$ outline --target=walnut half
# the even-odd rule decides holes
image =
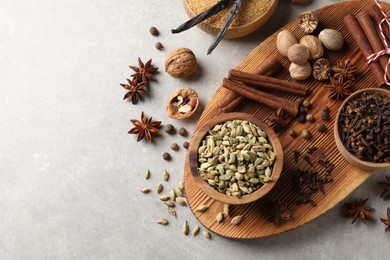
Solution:
[[[184,119],[189,117],[194,114],[197,109],[199,104],[199,100],[198,95],[194,90],[187,88],[178,89],[168,97],[168,101],[166,107],[166,114],[170,117],[176,119]]]

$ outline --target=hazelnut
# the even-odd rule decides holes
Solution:
[[[309,78],[311,74],[312,70],[312,68],[309,62],[306,63],[301,65],[300,65],[293,63],[292,62],[289,68],[290,75],[293,79],[298,80],[305,80]]]
[[[314,60],[318,59],[322,57],[324,53],[324,49],[322,44],[320,40],[316,37],[311,35],[306,35],[301,38],[299,43],[304,45],[309,49],[310,55],[310,60]]]
[[[303,33],[309,34],[311,33],[317,28],[318,24],[318,18],[317,14],[311,11],[301,14],[298,18],[298,24],[300,28],[305,32]]]
[[[298,43],[298,42],[295,36],[288,30],[284,30],[278,33],[276,42],[277,48],[281,54],[282,55],[287,57],[287,53],[289,48],[294,44]]]
[[[199,104],[199,100],[198,95],[194,90],[187,88],[180,88],[173,93],[168,97],[168,101],[166,105],[166,114],[170,117],[176,119],[184,119],[189,117],[194,114],[197,109]]]
[[[321,31],[318,36],[319,39],[322,43],[325,48],[330,50],[332,51],[336,51],[342,48],[344,43],[344,40],[342,35],[339,31],[332,29],[325,29]]]
[[[301,65],[305,64],[308,60],[310,56],[310,53],[307,47],[301,44],[295,43],[297,44],[294,44],[288,49],[287,56],[290,61],[291,62],[296,64]]]
[[[186,48],[178,48],[169,53],[166,58],[165,65],[165,71],[173,77],[180,78],[189,76],[197,71],[197,62],[196,58],[194,54],[190,49]]]

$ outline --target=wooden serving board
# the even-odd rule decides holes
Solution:
[[[289,127],[300,133],[302,129],[308,128],[313,135],[310,140],[306,140],[299,136],[295,139],[289,136],[287,131],[279,135],[283,147],[285,160],[283,171],[277,185],[266,196],[255,202],[243,205],[232,205],[229,217],[219,224],[215,221],[215,217],[218,212],[223,211],[223,204],[210,198],[198,188],[190,173],[188,155],[186,159],[184,176],[187,199],[191,209],[196,217],[205,227],[218,234],[229,238],[240,239],[251,239],[260,238],[282,233],[301,226],[318,217],[336,205],[353,191],[369,177],[372,173],[354,167],[345,160],[337,149],[334,138],[333,129],[336,114],[341,103],[328,99],[326,90],[323,83],[311,79],[303,82],[310,88],[310,94],[308,98],[314,106],[311,112],[320,123],[319,115],[322,106],[326,104],[330,109],[331,118],[324,122],[327,128],[327,133],[319,133],[315,128],[317,123],[308,123],[302,124],[294,121]],[[356,14],[370,7],[375,1],[352,1],[339,3],[317,10],[320,22],[320,28],[331,28],[339,30],[345,38],[345,45],[342,50],[335,52],[326,51],[324,57],[328,58],[333,66],[340,59],[350,58],[358,68],[355,90],[371,87],[375,87],[374,79],[366,64],[363,56],[358,49],[343,23],[343,17],[350,13]],[[290,181],[297,175],[297,166],[293,161],[292,150],[304,151],[313,145],[323,151],[328,159],[335,165],[332,175],[333,182],[325,185],[325,195],[318,191],[312,198],[317,202],[316,206],[294,203],[299,196]],[[276,32],[251,52],[236,68],[240,70],[251,72],[269,55],[278,53],[276,49]],[[280,201],[287,202],[293,216],[292,220],[278,227],[268,220],[265,212],[270,202]],[[230,90],[220,87],[215,94],[203,113],[197,125],[197,130],[209,119],[222,113],[216,103]],[[246,99],[236,110],[254,115],[264,120],[272,113],[271,109]],[[294,21],[280,30],[288,29],[300,39],[304,34]],[[288,62],[286,58],[280,57],[285,69],[276,77],[291,80],[288,74]],[[235,226],[230,223],[231,218],[237,215],[243,215],[243,222],[239,225]],[[199,213],[194,210],[201,204],[209,205],[208,210],[203,213]],[[279,96],[294,100],[298,98],[293,95],[277,93]],[[382,4],[387,12],[390,8],[390,4]]]

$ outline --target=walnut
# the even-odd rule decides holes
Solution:
[[[305,46],[297,43],[293,45],[288,49],[287,56],[290,61],[291,62],[300,65],[305,64],[308,60],[310,56],[310,54],[309,49]]]
[[[168,101],[166,107],[166,114],[170,117],[176,119],[184,119],[189,117],[194,114],[197,109],[199,104],[199,100],[198,95],[194,90],[187,88],[178,89],[168,97]]]
[[[312,70],[312,68],[309,62],[306,63],[302,65],[300,65],[292,63],[291,64],[289,68],[290,75],[293,79],[298,80],[305,80],[310,77]]]
[[[339,31],[332,29],[324,29],[319,33],[318,37],[324,46],[326,48],[332,51],[336,51],[342,48],[344,43],[344,40],[342,35]]]
[[[322,44],[320,40],[316,37],[311,35],[306,35],[301,38],[299,43],[304,45],[309,49],[310,55],[310,60],[314,60],[318,59],[322,57],[324,53],[324,49]]]
[[[311,11],[301,14],[298,18],[298,24],[300,28],[305,32],[303,33],[309,34],[311,33],[317,28],[318,24],[318,18],[317,14]]]
[[[168,54],[166,58],[165,65],[165,71],[173,77],[180,78],[189,76],[197,71],[197,67],[198,67],[196,58],[194,54],[190,49],[186,48],[177,48]]]
[[[316,60],[313,65],[313,77],[317,80],[321,81],[329,79],[331,71],[330,65],[328,59],[323,58],[319,58],[321,59]]]

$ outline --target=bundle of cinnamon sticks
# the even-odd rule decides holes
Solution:
[[[379,25],[384,17],[381,11],[377,5],[374,5],[366,11],[361,12],[355,16],[351,14],[347,15],[344,19],[344,22],[347,28],[350,32],[360,50],[366,59],[371,55],[385,49],[382,38],[380,35]],[[377,86],[381,86],[386,83],[385,74],[389,56],[387,55],[383,55],[368,65],[375,79]],[[390,31],[387,25],[383,25],[383,33],[389,41],[390,39]],[[390,69],[387,72],[387,77],[390,78]]]
[[[271,77],[270,75],[274,74],[281,69],[281,65],[276,55],[271,55],[251,73],[240,71],[234,69],[230,70],[228,77],[223,80],[223,86],[231,91],[218,102],[218,105],[222,111],[227,112],[231,111],[246,98],[250,99],[274,109],[281,107],[290,115],[295,116],[298,114],[299,104],[297,103],[260,90],[261,89],[276,90],[301,96],[305,96],[307,92],[307,87],[303,85]]]

